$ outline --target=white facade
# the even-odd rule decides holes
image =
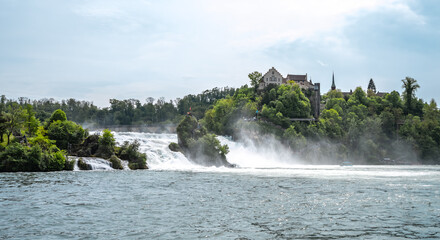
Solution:
[[[283,76],[273,67],[265,74],[264,74],[260,83],[259,88],[260,90],[265,88],[267,85],[272,84],[280,85],[283,84]]]

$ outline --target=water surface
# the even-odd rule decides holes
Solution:
[[[0,173],[0,239],[196,239],[200,238],[221,239],[435,239],[440,237],[440,168],[436,166],[407,167],[403,166],[358,166],[350,167],[328,166],[298,166],[290,168],[247,168],[235,169],[213,168],[198,168],[177,170],[121,171],[88,171],[41,173]]]

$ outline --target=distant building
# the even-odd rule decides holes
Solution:
[[[280,85],[285,83],[283,76],[273,67],[267,72],[267,73],[263,75],[261,80],[260,81],[259,86],[259,90],[263,90],[265,88],[270,84]]]
[[[316,119],[319,118],[320,112],[320,104],[321,100],[320,89],[320,83],[313,84],[311,80],[308,80],[308,74],[302,75],[287,74],[285,78],[273,67],[267,71],[262,77],[259,84],[259,91],[264,89],[271,84],[279,85],[284,84],[289,84],[294,81],[302,89],[310,92],[311,93],[307,96],[309,99],[312,107],[313,115]]]
[[[368,90],[372,90],[371,91],[376,94],[375,95],[379,97],[383,97],[387,94],[389,93],[385,92],[380,92],[376,91],[376,87],[374,82],[372,78],[371,78],[368,85],[367,90],[368,93]],[[353,90],[352,92],[351,88],[349,92],[341,92],[345,99],[347,99],[353,94]],[[333,71],[332,77],[332,81],[331,90],[336,90],[335,80],[334,73]]]
[[[332,77],[332,81],[331,90],[336,90],[336,87],[334,79],[334,73],[333,71]]]

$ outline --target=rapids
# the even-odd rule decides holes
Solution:
[[[167,146],[172,142],[177,142],[177,134],[166,134],[131,132],[113,132],[117,144],[120,145],[125,141],[131,142],[137,140],[140,144],[140,150],[147,154],[147,162],[150,169],[174,170],[199,169],[204,167],[195,164],[190,161],[181,153],[172,152]],[[301,162],[286,149],[272,141],[262,148],[256,146],[251,142],[240,143],[232,141],[231,138],[219,136],[220,144],[228,144],[230,152],[227,155],[227,159],[231,164],[235,164],[241,168],[286,168],[298,166]]]

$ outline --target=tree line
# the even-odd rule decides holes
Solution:
[[[41,121],[48,119],[55,110],[60,109],[66,113],[70,120],[83,124],[84,123],[93,124],[98,127],[114,125],[135,125],[165,123],[178,123],[182,117],[189,111],[198,118],[202,118],[206,110],[218,100],[234,94],[235,88],[223,87],[225,88],[215,88],[208,90],[196,95],[190,94],[178,99],[167,101],[162,97],[157,100],[151,97],[146,98],[144,103],[137,99],[127,99],[123,100],[109,99],[110,107],[98,108],[93,102],[76,100],[72,98],[65,100],[57,101],[51,98],[47,99],[33,100],[23,97],[16,99],[7,99],[5,95],[0,96],[0,113],[5,113],[10,112],[11,108],[20,107],[34,112],[35,118]]]

